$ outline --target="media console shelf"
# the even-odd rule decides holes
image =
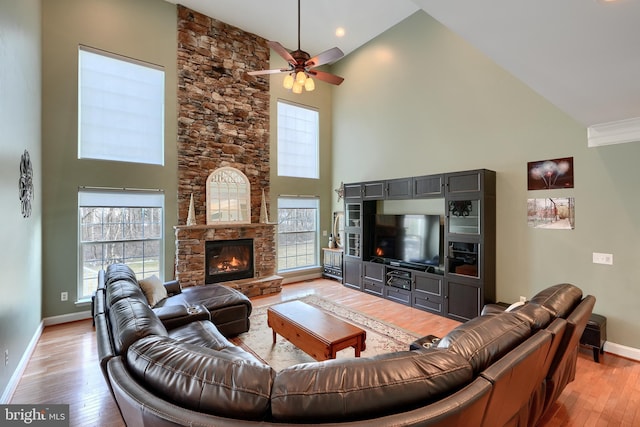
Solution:
[[[343,264],[343,285],[417,308],[461,321],[465,321],[478,316],[486,303],[495,302],[495,252],[496,180],[494,171],[482,169],[468,171],[366,182],[345,184],[345,246]],[[443,270],[424,271],[402,265],[385,264],[369,258],[368,254],[370,230],[378,202],[383,200],[427,199],[444,199],[444,227]]]

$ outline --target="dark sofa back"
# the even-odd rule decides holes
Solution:
[[[582,291],[574,285],[565,283],[552,286],[545,289],[536,294],[529,302],[539,305],[550,312],[553,318],[559,317],[564,318],[575,308],[582,298]]]
[[[505,312],[498,315],[479,316],[457,327],[440,340],[437,348],[446,349],[465,358],[472,366],[475,376],[517,346],[531,335],[531,328],[529,322],[514,314]]]
[[[453,353],[434,349],[415,352],[405,351],[371,357],[300,364],[285,369],[277,374],[273,388],[271,401],[273,418],[278,421],[302,423],[369,418],[415,408],[437,397],[451,393],[471,381],[473,377],[471,367],[467,361]]]

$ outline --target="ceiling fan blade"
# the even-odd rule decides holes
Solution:
[[[291,70],[287,68],[283,68],[281,69],[275,69],[265,70],[251,71],[246,74],[248,74],[254,76],[259,75],[272,74],[289,72]]]
[[[305,64],[306,66],[311,68],[319,66],[328,63],[332,62],[344,56],[344,53],[337,47],[333,48],[325,51],[309,59]]]
[[[267,43],[271,49],[275,51],[277,53],[289,63],[295,64],[296,62],[292,55],[291,55],[287,49],[278,42],[268,41]]]
[[[308,73],[319,80],[332,84],[336,85],[340,85],[345,79],[336,75],[321,71],[315,70],[309,70]]]

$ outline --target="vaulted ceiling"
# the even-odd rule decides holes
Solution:
[[[340,47],[346,55],[420,9],[432,16],[577,121],[587,126],[640,117],[640,1],[636,0],[526,0],[325,0],[312,2],[303,0],[301,4],[301,47],[313,55],[335,46]],[[270,40],[278,41],[291,50],[297,48],[297,1],[290,0],[167,0],[187,7]],[[338,27],[344,28],[345,35],[339,38],[335,33]]]

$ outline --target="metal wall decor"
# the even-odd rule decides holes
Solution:
[[[472,211],[472,202],[467,200],[465,201],[449,201],[449,211],[455,216],[468,216]]]
[[[33,172],[29,154],[26,149],[21,157],[20,166],[19,191],[19,198],[21,202],[21,208],[23,217],[26,218],[31,215],[31,201],[33,198],[34,189],[33,188]]]

